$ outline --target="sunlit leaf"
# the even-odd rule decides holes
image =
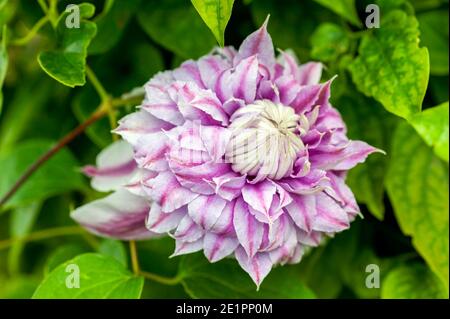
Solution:
[[[419,36],[418,23],[416,18],[396,9],[381,18],[381,27],[363,36],[359,49],[359,55],[349,67],[354,81],[359,90],[381,102],[387,110],[399,116],[406,118],[420,111],[428,82],[429,72],[429,60],[427,48],[419,48]]]
[[[392,155],[386,181],[387,190],[393,205],[395,215],[403,232],[412,237],[413,244],[431,268],[448,287],[449,277],[449,243],[448,239],[449,233],[449,176],[448,165],[435,156],[432,149],[428,147],[412,128],[406,122],[398,127],[393,140]]]
[[[191,0],[191,1],[195,8],[214,35],[216,39],[220,46],[224,46],[224,35],[226,26],[230,18],[234,1],[235,0]]]
[[[436,154],[439,157],[447,162],[449,161],[449,103],[447,102],[424,111],[411,118],[410,122],[427,144],[432,147]]]
[[[109,298],[114,299],[120,298],[131,299],[139,298],[141,293],[144,281],[142,277],[137,277],[132,274],[113,258],[97,254],[88,253],[79,256],[73,259],[68,261],[54,269],[42,282],[36,290],[33,296],[34,299],[63,298],[68,299],[89,299],[93,298],[98,299],[105,299]],[[71,273],[75,275],[75,271],[66,271],[67,265],[73,265],[71,269],[79,269],[79,288],[69,287],[66,284],[66,280]]]

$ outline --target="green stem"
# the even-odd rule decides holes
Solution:
[[[28,234],[28,235],[21,237],[10,238],[5,240],[0,241],[0,250],[7,248],[12,245],[16,242],[27,242],[41,240],[55,237],[82,234],[86,232],[79,226],[63,226],[65,227],[60,227],[47,229]]]
[[[28,33],[28,34],[21,38],[16,39],[9,42],[13,45],[17,46],[21,46],[26,44],[34,38],[34,37],[45,24],[49,21],[49,17],[48,16],[44,16],[36,23]]]
[[[38,0],[38,3],[45,14],[47,14],[47,13],[49,9],[47,4],[45,0]]]
[[[59,16],[57,8],[57,1],[59,0],[50,0],[50,5],[48,10],[47,11],[47,16],[48,16],[53,27],[55,29],[58,23],[58,18]]]
[[[181,278],[177,276],[175,277],[166,277],[162,276],[152,273],[144,271],[140,271],[139,274],[141,276],[147,279],[157,282],[161,284],[168,285],[176,285],[180,283],[181,279]]]
[[[146,271],[142,271],[140,268],[136,243],[134,240],[130,240],[129,243],[131,261],[133,273],[138,276],[141,276],[147,279],[166,285],[175,285],[179,283],[181,279],[178,276],[171,278],[166,277],[162,276],[152,273]]]
[[[88,78],[94,87],[94,88],[100,97],[102,102],[103,103],[104,103],[110,100],[110,97],[106,90],[97,77],[91,68],[87,65],[86,66],[86,74]]]
[[[132,269],[135,274],[138,275],[140,271],[138,258],[137,253],[136,243],[134,240],[130,240],[129,242],[130,252],[131,261],[132,265]]]

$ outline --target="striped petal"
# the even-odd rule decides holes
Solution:
[[[187,204],[197,197],[198,195],[181,186],[173,174],[173,173],[167,171],[160,173],[154,178],[147,181],[143,184],[145,192],[157,203],[161,206],[163,212],[171,212]]]
[[[124,185],[135,175],[138,169],[135,161],[133,157],[133,151],[131,145],[124,141],[120,140],[110,145],[97,155],[96,166],[86,166],[83,168],[83,172],[90,177],[92,177],[91,186],[95,189],[103,192],[115,190]]]
[[[258,290],[260,285],[263,280],[268,274],[272,268],[273,264],[268,253],[259,253],[251,257],[248,256],[246,252],[242,247],[238,247],[235,252],[235,256],[240,265],[250,276],[257,286]]]
[[[360,141],[350,141],[348,145],[333,153],[328,152],[324,151],[311,150],[310,155],[310,160],[313,167],[324,170],[348,170],[352,168],[358,164],[364,162],[368,155],[375,152],[383,152],[375,148],[364,142]]]
[[[235,206],[233,222],[237,237],[241,245],[245,250],[248,256],[253,257],[257,252],[261,244],[263,236],[264,229],[263,224],[256,220],[256,218],[250,213],[246,203],[242,199],[238,199]]]
[[[233,236],[229,236],[225,234],[217,234],[208,232],[204,237],[203,244],[204,253],[207,258],[210,262],[215,262],[220,260],[228,256],[233,253],[238,246],[240,242]]]
[[[267,31],[267,26],[269,18],[268,16],[265,21],[261,27],[256,31],[249,35],[243,42],[239,48],[237,56],[235,58],[235,65],[245,59],[252,56],[257,56],[257,57],[261,64],[271,71],[273,70],[275,63],[275,56],[273,44],[271,37]]]
[[[124,117],[119,121],[119,126],[113,131],[120,135],[125,140],[134,146],[136,146],[139,139],[145,135],[163,131],[164,130],[170,130],[173,126],[173,125],[165,121],[159,119],[155,117],[148,112],[144,110],[140,110],[140,111],[132,113]]]
[[[170,256],[171,258],[177,256],[196,252],[202,250],[203,246],[203,238],[201,238],[193,242],[187,242],[180,240],[176,240],[176,244],[174,253]]]
[[[315,217],[314,222],[313,229],[317,231],[325,232],[330,233],[338,232],[347,229],[349,226],[349,219],[347,214],[343,208],[333,199],[323,192],[316,194],[316,209],[317,213]]]
[[[170,213],[166,213],[162,212],[161,207],[157,203],[153,203],[149,213],[146,220],[146,225],[147,229],[153,232],[158,233],[164,233],[169,232],[176,228],[179,224],[182,219],[187,213],[186,208],[184,207],[178,209]]]
[[[301,229],[309,233],[312,229],[316,212],[316,201],[314,195],[296,195],[292,195],[293,200],[285,209],[288,213],[296,225]]]
[[[185,242],[194,242],[203,237],[204,232],[202,228],[192,219],[190,217],[187,213],[181,220],[173,236],[178,240]]]
[[[319,83],[319,82],[321,78],[323,65],[320,63],[314,62],[310,62],[300,66],[298,72],[298,80],[299,84],[304,85],[308,85],[315,84]]]
[[[200,195],[188,204],[188,212],[190,217],[201,227],[206,230],[208,230],[214,226],[221,214],[227,203],[224,199],[216,195],[212,195],[208,196]]]
[[[142,104],[141,108],[147,111],[155,117],[170,123],[174,125],[179,125],[183,124],[184,120],[183,116],[179,110],[177,104],[172,100],[167,91],[166,87],[162,87],[158,85],[155,85],[150,82],[145,86],[146,92],[146,97]]]
[[[100,236],[125,240],[142,239],[154,237],[155,233],[150,232],[145,226],[145,220],[150,208],[149,202],[142,197],[134,195],[123,189],[120,189],[110,195],[101,199],[93,201],[85,205],[78,208],[71,213],[71,217],[77,222],[91,232]]]

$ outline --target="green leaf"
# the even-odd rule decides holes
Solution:
[[[403,11],[395,10],[382,17],[380,28],[364,35],[359,48],[359,55],[349,67],[355,84],[359,90],[369,96],[373,96],[377,100],[390,112],[402,117],[406,118],[420,111],[428,82],[429,72],[429,60],[427,48],[419,48],[419,40],[418,21],[412,16],[407,16]]]
[[[80,190],[84,188],[85,184],[81,174],[77,171],[79,166],[75,158],[68,150],[64,148],[48,161],[39,168],[23,185],[2,208],[6,210],[10,208],[26,205],[39,200],[43,200],[51,196],[68,192],[74,190]],[[11,152],[0,155],[0,166],[2,170],[2,174],[0,174],[0,196],[3,196],[34,161],[52,147],[54,143],[44,140],[30,140],[17,145]]]
[[[312,48],[311,53],[311,57],[326,62],[332,61],[336,60],[339,56],[345,53],[348,49],[350,44],[350,40],[347,35],[345,30],[341,27],[335,24],[329,23],[324,23],[319,26],[316,30],[311,37],[311,42]]]
[[[102,13],[95,18],[94,22],[96,23],[98,31],[96,35],[89,46],[89,54],[99,54],[107,52],[118,43],[129,21],[134,14],[142,0],[106,0]]]
[[[26,235],[30,232],[34,225],[42,205],[42,201],[37,201],[30,204],[18,207],[12,211],[11,215],[10,224],[10,234],[11,238],[22,237]],[[15,274],[20,271],[20,258],[24,247],[24,243],[19,240],[12,245],[8,252],[8,267],[10,273]]]
[[[117,261],[113,258],[98,254],[88,253],[76,257],[55,268],[42,282],[36,290],[33,296],[34,299],[53,299],[57,298],[70,299],[80,298],[85,299],[104,299],[108,298],[115,299],[135,299],[140,297],[144,282],[144,278],[134,276]],[[78,266],[79,272],[79,288],[74,287],[69,289],[66,285],[67,277],[76,274],[72,271],[66,271],[67,265],[74,265]]]
[[[445,299],[449,297],[443,284],[423,263],[416,263],[411,264],[411,263],[398,266],[391,270],[383,281],[381,287],[381,297],[385,299]]]
[[[0,44],[0,114],[2,113],[3,97],[2,88],[4,80],[5,79],[8,66],[8,56],[6,44],[7,33],[7,29],[6,26],[3,26],[2,36]]]
[[[53,251],[46,261],[44,267],[44,275],[46,276],[54,269],[61,264],[69,260],[74,258],[79,255],[86,252],[85,247],[79,244],[71,243],[66,245],[58,247],[55,251]]]
[[[215,37],[220,46],[224,46],[224,35],[226,26],[231,16],[234,0],[191,0],[193,5]]]
[[[301,282],[300,277],[294,266],[285,266],[273,269],[261,285],[259,291],[256,291],[256,287],[249,277],[239,266],[235,260],[223,260],[213,264],[209,263],[202,254],[185,255],[180,264],[178,277],[181,278],[186,291],[192,298],[296,298],[314,298],[314,294]]]
[[[356,26],[360,26],[362,25],[359,19],[356,9],[355,4],[355,0],[313,0],[325,7],[331,10],[349,22]]]
[[[372,99],[367,98],[355,91],[351,94],[347,94],[340,98],[335,104],[338,109],[341,113],[348,129],[348,137],[354,140],[362,140],[386,152],[386,155],[379,153],[370,155],[364,163],[357,166],[349,172],[347,179],[347,183],[354,193],[358,201],[367,205],[370,212],[377,218],[382,220],[384,216],[384,204],[383,200],[384,188],[384,183],[389,157],[390,140],[396,122],[396,118],[384,110],[382,106]]]
[[[98,250],[102,255],[113,257],[125,267],[129,266],[128,265],[128,258],[127,251],[124,245],[121,241],[110,239],[103,239],[100,244]]]
[[[448,239],[449,233],[449,186],[448,165],[441,161],[433,154],[433,150],[427,146],[417,134],[414,129],[403,122],[397,129],[393,140],[391,160],[386,179],[386,187],[393,206],[395,215],[403,232],[412,237],[413,244],[431,268],[448,287],[449,277],[449,243]]]
[[[69,11],[65,11],[59,18],[57,28],[57,34],[58,44],[55,50],[42,52],[38,57],[39,63],[43,70],[56,80],[67,86],[72,87],[84,85],[86,81],[85,76],[85,72],[87,52],[87,47],[96,34],[96,23],[86,20],[94,15],[95,7],[91,4],[87,3],[83,3],[78,6],[80,14],[80,28],[72,27],[70,28],[66,26],[66,20],[70,20],[70,15],[75,14]]]
[[[449,163],[449,103],[447,102],[432,108],[430,108],[412,117],[410,121],[411,124],[430,147],[432,147],[437,156]]]
[[[215,43],[213,36],[196,12],[194,8],[187,1],[171,0],[162,1],[156,0],[146,0],[142,7],[140,8],[137,16],[140,24],[144,30],[153,40],[174,53],[184,58],[197,58],[211,50]]]
[[[448,59],[449,55],[449,21],[448,10],[446,11],[432,11],[416,15],[419,22],[421,35],[422,44],[428,48],[430,56],[430,68],[431,74],[438,75],[444,75],[449,73],[449,63]]]

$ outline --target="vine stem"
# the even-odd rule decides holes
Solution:
[[[15,183],[5,195],[1,198],[0,203],[0,208],[4,205],[33,174],[40,167],[54,155],[65,146],[79,135],[83,133],[85,129],[105,115],[106,115],[107,111],[105,107],[100,106],[88,119],[66,135],[55,145],[49,150],[40,157],[33,163],[29,167]]]
[[[45,16],[40,19],[24,37],[16,39],[11,41],[10,44],[17,46],[21,46],[26,44],[31,40],[34,38],[34,37],[44,25],[48,22],[49,22],[49,16]]]
[[[86,232],[79,226],[63,226],[65,227],[60,227],[48,229],[37,231],[26,236],[21,237],[11,238],[4,240],[0,241],[0,250],[7,248],[17,241],[24,242],[34,241],[37,240],[41,240],[54,237],[70,235],[82,234]]]
[[[166,285],[175,285],[179,283],[181,279],[177,276],[171,278],[162,276],[156,274],[141,270],[139,264],[136,242],[134,240],[130,240],[129,243],[131,260],[133,273],[138,276],[141,276],[147,279]]]

